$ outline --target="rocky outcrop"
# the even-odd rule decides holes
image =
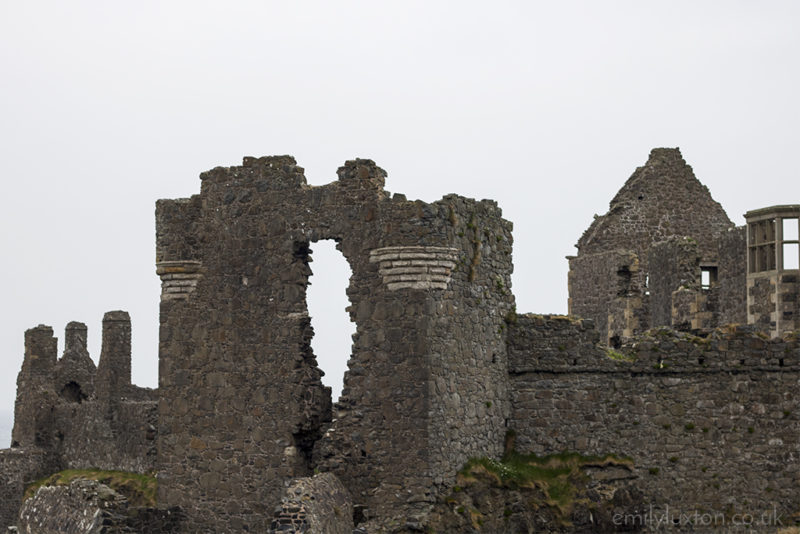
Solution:
[[[127,497],[104,484],[94,480],[75,479],[69,485],[41,486],[32,497],[24,501],[19,513],[18,532],[42,534],[131,534],[135,533],[166,534],[177,532],[181,519],[181,514],[176,510],[163,510],[131,506]]]
[[[545,477],[525,485],[503,480],[493,473],[479,469],[459,478],[459,483],[450,494],[442,498],[435,506],[425,527],[425,532],[494,533],[600,533],[641,531],[642,524],[635,525],[624,519],[636,517],[642,509],[642,496],[636,487],[637,476],[634,469],[623,463],[612,462],[583,466],[548,481]]]

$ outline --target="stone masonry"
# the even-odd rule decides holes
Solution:
[[[120,531],[221,532],[420,532],[428,526],[429,512],[453,488],[458,470],[472,457],[499,457],[511,435],[519,452],[543,455],[565,451],[626,456],[632,463],[631,479],[652,510],[762,513],[771,510],[787,519],[800,512],[798,454],[800,443],[798,295],[800,272],[771,251],[794,254],[795,205],[754,211],[756,230],[735,227],[675,149],[654,149],[644,167],[638,169],[578,242],[578,255],[569,259],[570,317],[517,314],[511,287],[512,226],[494,202],[449,195],[435,202],[412,201],[384,190],[386,173],[371,160],[348,160],[330,185],[308,186],[301,167],[289,156],[245,158],[242,165],[203,172],[200,193],[186,199],[159,200],[156,205],[156,273],[161,279],[158,391],[131,385],[130,317],[120,310],[104,315],[100,361],[96,369],[86,350],[87,326],[73,321],[66,326],[64,355],[58,359],[53,329],[42,324],[25,332],[25,358],[19,375],[12,448],[0,451],[0,520],[3,525],[49,525],[44,508],[77,523],[100,510],[97,485],[80,482],[64,489],[44,488],[20,509],[23,490],[29,482],[64,468],[98,468],[158,473],[158,510],[150,510],[138,524],[128,515]],[[334,405],[311,347],[313,332],[306,301],[315,241],[332,239],[351,267],[347,311],[356,326],[341,398]],[[769,231],[782,218],[789,219],[785,238]]]
[[[0,526],[14,524],[24,488],[28,483],[59,470],[93,468],[124,470],[143,473],[154,470],[156,465],[156,442],[157,408],[155,391],[130,385],[130,318],[126,312],[114,311],[104,315],[102,351],[98,370],[86,350],[87,327],[82,323],[71,322],[66,326],[64,354],[57,359],[57,341],[50,327],[41,325],[25,332],[25,357],[17,382],[17,396],[11,449],[0,450],[0,485],[9,492],[0,502]]]
[[[324,473],[313,476],[295,479],[285,492],[280,504],[276,509],[269,533],[276,534],[287,532],[302,532],[310,534],[352,534],[354,527],[354,515],[350,494],[336,476],[330,473]]]
[[[800,240],[798,236],[800,205],[775,206],[747,212],[748,227],[735,227],[683,160],[678,149],[654,149],[644,167],[638,168],[612,201],[608,214],[596,218],[577,243],[578,255],[569,257],[569,308],[571,314],[594,319],[609,345],[616,346],[651,327],[668,326],[684,331],[707,332],[721,325],[748,323],[774,339],[797,328],[796,312],[799,274]]]
[[[511,225],[502,219],[495,203],[450,196],[430,205],[384,191],[385,172],[369,160],[353,160],[338,170],[339,180],[326,186],[310,187],[292,157],[246,158],[242,167],[216,168],[202,175],[201,194],[184,200],[157,203],[157,261],[162,280],[159,405],[159,490],[162,503],[186,508],[191,529],[265,530],[283,491],[283,480],[310,475],[313,468],[335,473],[353,495],[353,501],[367,518],[408,517],[426,513],[441,488],[451,484],[457,470],[471,455],[499,452],[508,414],[503,318],[514,307],[510,287],[511,259]],[[313,242],[332,238],[351,266],[349,314],[357,327],[340,403],[332,410],[329,389],[323,386],[310,343],[312,333],[305,298]],[[177,287],[176,280],[191,280]]]
[[[688,238],[696,247],[695,257],[681,261],[698,261],[696,277],[700,278],[700,267],[704,266],[715,275],[729,266],[720,262],[721,258],[735,264],[744,261],[741,255],[731,258],[720,250],[723,235],[734,227],[720,205],[713,200],[707,188],[700,183],[677,149],[653,149],[645,165],[637,169],[612,200],[607,214],[597,217],[577,242],[578,255],[569,257],[569,314],[594,319],[607,341],[612,343],[655,326],[671,325],[670,294],[681,286],[673,284],[682,277],[671,269],[680,267],[659,262],[651,264],[651,248],[663,241],[675,238]],[[723,303],[740,310],[742,304],[725,299]],[[726,310],[722,313],[733,317],[734,312]],[[743,240],[739,252],[744,253]]]
[[[512,421],[519,450],[543,454],[566,450],[588,455],[613,453],[633,459],[644,506],[652,506],[656,512],[725,514],[729,521],[734,513],[762,514],[776,510],[786,527],[792,525],[800,508],[800,494],[795,490],[800,482],[800,408],[797,389],[800,382],[800,344],[797,337],[769,341],[748,325],[719,329],[704,339],[665,328],[654,330],[616,351],[595,344],[599,336],[585,320],[545,316],[520,316],[509,334],[509,371],[512,383]]]

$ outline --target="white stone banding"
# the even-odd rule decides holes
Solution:
[[[458,249],[446,247],[424,246],[393,246],[375,249],[370,252],[370,262],[379,264],[379,274],[383,277],[383,281],[389,290],[410,289],[446,289],[449,282],[458,257]]]
[[[200,270],[201,262],[190,260],[182,260],[180,261],[165,261],[156,263],[156,270],[162,281],[162,290],[161,297],[162,301],[178,299],[187,299],[191,293],[195,290],[198,282],[201,276]]]

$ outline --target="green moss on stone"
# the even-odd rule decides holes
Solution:
[[[545,504],[553,508],[561,518],[565,518],[569,516],[577,490],[575,482],[585,477],[581,470],[583,467],[617,465],[632,468],[632,459],[611,454],[600,456],[585,456],[572,452],[564,452],[540,457],[534,454],[526,455],[511,451],[503,456],[500,460],[484,457],[470,459],[459,472],[459,479],[467,484],[474,481],[478,475],[487,477],[500,487],[523,488],[538,488],[543,492],[546,498]]]
[[[39,488],[45,486],[65,486],[70,484],[73,480],[80,479],[94,480],[106,485],[126,497],[132,506],[151,507],[156,507],[157,481],[153,474],[143,474],[120,471],[110,471],[94,469],[87,469],[83,470],[65,470],[41,479],[34,482],[27,487],[22,500],[32,497]]]

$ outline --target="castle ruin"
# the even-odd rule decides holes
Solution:
[[[708,330],[726,324],[752,324],[774,338],[800,328],[797,305],[798,241],[799,205],[775,206],[746,213],[747,227],[735,227],[718,203],[713,200],[707,188],[697,180],[677,149],[654,149],[645,166],[636,170],[611,202],[609,212],[596,218],[577,243],[578,255],[569,257],[569,314],[593,319],[613,346],[652,327],[671,326],[680,330]]]
[[[276,511],[290,487],[336,501],[343,533],[358,523],[374,532],[393,524],[417,529],[439,498],[452,489],[457,471],[472,457],[498,457],[511,430],[521,451],[542,454],[570,450],[586,454],[616,453],[632,458],[644,503],[681,509],[772,508],[789,515],[800,511],[798,455],[800,361],[797,258],[799,206],[779,206],[748,212],[746,228],[736,228],[675,149],[655,149],[615,197],[607,214],[596,219],[578,242],[578,255],[569,259],[570,317],[517,315],[511,287],[512,226],[494,202],[449,195],[431,204],[384,191],[385,172],[369,160],[347,161],[332,184],[312,187],[292,157],[245,158],[241,167],[215,168],[201,175],[201,193],[186,199],[158,201],[156,208],[156,271],[161,280],[158,390],[139,388],[130,384],[130,321],[125,312],[108,312],[103,320],[103,349],[96,369],[86,350],[86,326],[69,323],[63,357],[58,359],[52,329],[41,325],[25,333],[25,361],[19,375],[12,448],[0,451],[0,522],[15,524],[24,486],[34,479],[64,468],[91,467],[157,473],[159,507],[181,511],[181,532],[262,532],[307,520]],[[356,326],[342,397],[334,405],[311,348],[312,329],[306,303],[311,246],[320,239],[333,239],[351,267],[348,314]]]

